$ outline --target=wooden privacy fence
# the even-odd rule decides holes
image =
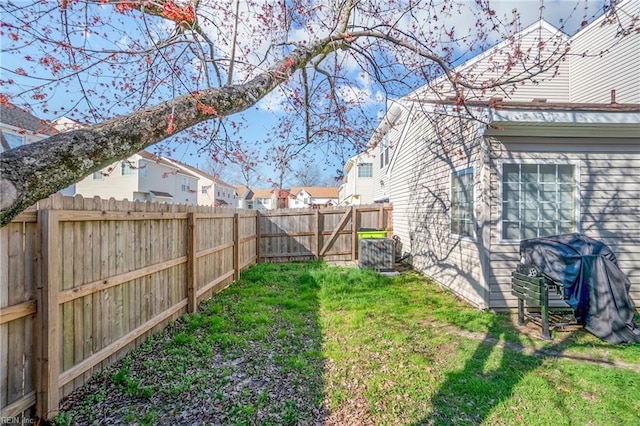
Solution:
[[[153,333],[186,312],[195,312],[197,304],[238,279],[241,270],[257,262],[317,259],[350,261],[357,259],[356,229],[363,227],[391,229],[391,205],[383,205],[314,210],[284,210],[263,212],[206,207],[55,196],[38,204],[36,210],[23,213],[8,225],[0,229],[0,395],[1,417],[6,418],[27,414],[34,408],[38,417],[49,418],[57,412],[60,400],[89,379],[92,374],[115,362]]]

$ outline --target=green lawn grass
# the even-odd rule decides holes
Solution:
[[[258,264],[243,273],[240,281],[201,305],[198,313],[185,316],[71,396],[55,421],[60,424],[122,423],[271,424],[369,424],[608,425],[640,425],[640,345],[608,345],[585,332],[555,333],[551,342],[516,331],[508,316],[473,309],[415,272],[387,278],[372,271],[332,267],[313,263]]]

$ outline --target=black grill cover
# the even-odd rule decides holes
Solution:
[[[614,344],[635,342],[640,343],[640,329],[633,321],[635,309],[629,294],[630,281],[618,267],[615,255],[611,249],[603,243],[578,233],[547,237],[522,240],[520,246],[521,262],[534,267],[545,277],[562,285],[564,299],[572,308],[577,321],[583,323],[588,331],[603,340]]]

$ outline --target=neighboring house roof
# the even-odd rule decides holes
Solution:
[[[259,198],[271,198],[273,191],[273,189],[256,189],[252,191],[253,195],[252,199]]]
[[[252,190],[251,190],[247,187],[243,185],[238,185],[235,187],[239,198],[242,199],[248,200],[252,199],[254,195]]]
[[[171,194],[166,192],[153,190],[148,191],[151,192],[154,196],[159,197],[164,197],[171,198],[174,196]]]
[[[318,198],[338,198],[338,187],[324,187],[311,186],[307,187],[292,187],[290,191],[292,194],[296,194],[302,190],[306,191],[311,197]]]
[[[183,169],[177,168],[175,164],[170,161],[159,156],[154,154],[152,154],[146,151],[139,151],[137,154],[143,158],[157,163],[175,169],[175,171],[185,175],[193,177],[198,178],[198,176],[192,172]]]
[[[55,130],[51,125],[51,124],[12,104],[0,104],[0,122],[10,126],[13,126],[27,131],[47,135],[51,135],[55,134]]]

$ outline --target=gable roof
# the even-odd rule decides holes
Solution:
[[[273,189],[256,189],[251,191],[254,193],[252,198],[271,198],[271,197],[273,193]]]
[[[47,135],[51,135],[55,134],[55,130],[51,124],[12,104],[4,104],[0,103],[0,122],[10,126],[36,133]]]
[[[236,185],[236,191],[237,193],[239,198],[244,199],[252,199],[253,197],[253,191],[246,186],[244,185]]]
[[[292,187],[290,192],[295,195],[301,190],[305,190],[309,195],[315,198],[338,198],[338,187],[328,187],[310,186],[308,187]]]
[[[164,158],[154,154],[148,152],[143,150],[136,153],[142,157],[142,158],[173,169],[177,172],[184,175],[193,177],[198,178],[197,175],[187,170],[182,169],[178,167],[170,161]]]

